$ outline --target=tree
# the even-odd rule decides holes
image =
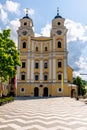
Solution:
[[[10,29],[6,29],[8,30],[3,30],[2,34],[1,32],[0,35],[0,75],[1,85],[3,81],[4,82],[10,78],[8,77],[13,78],[16,74],[16,69],[15,69],[16,67],[21,65],[20,59],[19,57],[19,53],[15,44],[15,42],[10,39]]]
[[[78,87],[78,95],[83,95],[81,96],[85,95],[86,91],[85,86],[82,79],[80,78],[82,77],[76,76],[78,77],[74,78],[73,83],[77,85]]]

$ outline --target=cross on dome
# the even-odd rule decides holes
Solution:
[[[57,16],[59,16],[59,7],[57,7]]]
[[[61,18],[63,17],[59,15],[59,7],[57,7],[57,16],[56,14],[55,19],[57,18]]]
[[[26,16],[28,16],[28,13],[29,9],[27,7],[25,10]]]

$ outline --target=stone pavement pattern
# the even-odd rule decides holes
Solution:
[[[5,105],[1,106],[0,107],[0,130],[87,130],[87,105],[83,102],[79,101],[75,101],[77,100],[66,97],[59,98],[35,99],[27,99],[26,97],[26,101],[23,97],[23,100],[15,100],[15,101]]]

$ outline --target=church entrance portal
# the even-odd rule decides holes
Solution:
[[[39,89],[40,88],[36,87],[34,89],[34,96],[38,97],[39,95]]]
[[[43,96],[48,96],[48,88],[46,86],[43,91]]]

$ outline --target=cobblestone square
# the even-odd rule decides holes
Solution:
[[[31,99],[27,97],[28,98],[21,97],[23,98],[18,98],[13,102],[0,106],[0,130],[87,130],[87,105],[83,102],[85,101],[78,101],[74,99],[68,97],[52,98],[47,98]]]

